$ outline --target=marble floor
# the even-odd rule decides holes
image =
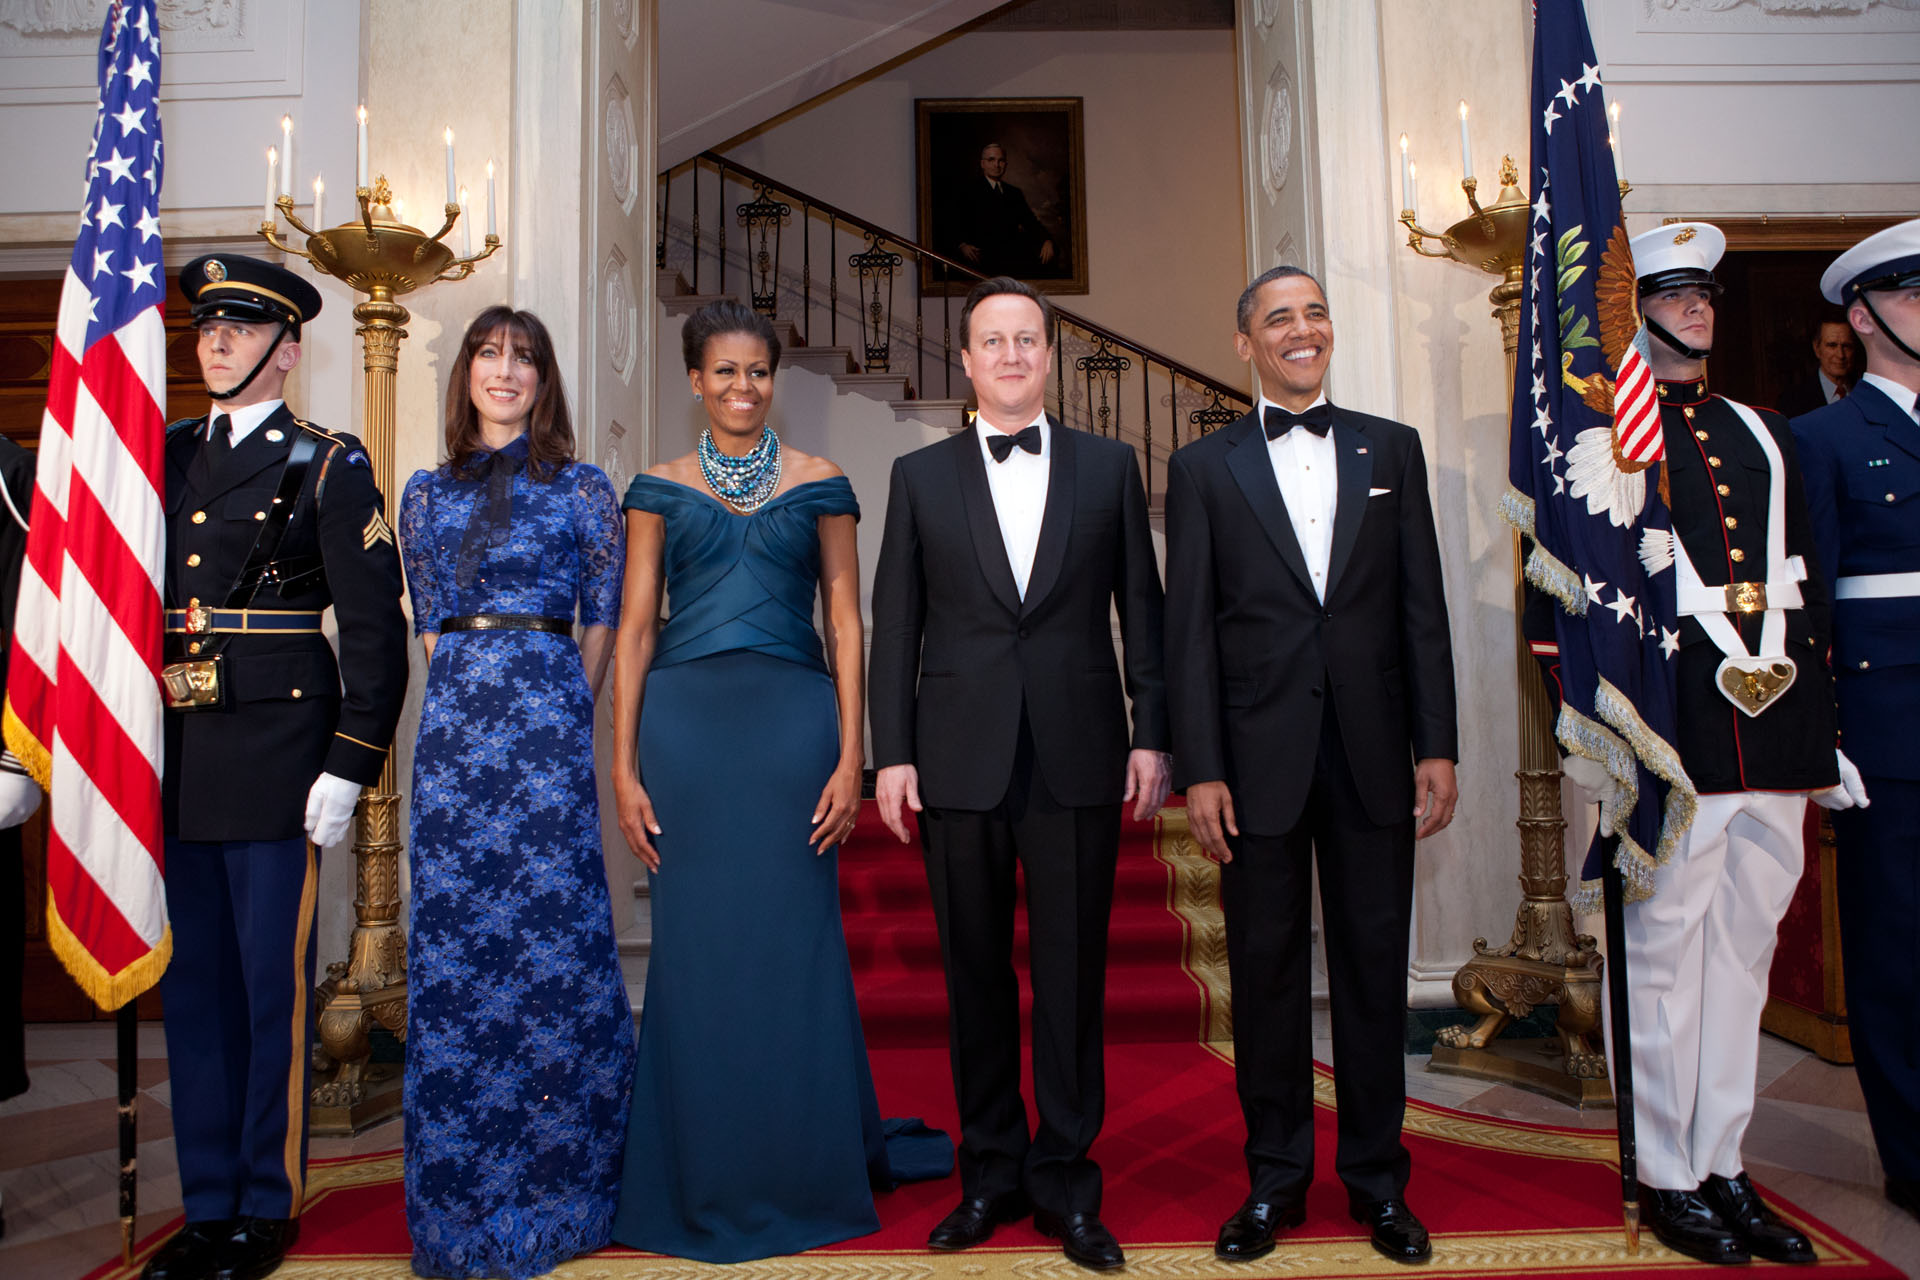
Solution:
[[[0,1197],[4,1197],[5,1235],[0,1241],[0,1274],[11,1280],[74,1280],[111,1258],[118,1248],[114,1045],[112,1024],[36,1025],[27,1033],[32,1090],[0,1106]],[[1762,1036],[1757,1110],[1746,1143],[1747,1164],[1757,1181],[1798,1203],[1913,1276],[1920,1277],[1920,1223],[1889,1205],[1881,1194],[1881,1175],[1853,1071],[1829,1065],[1785,1041]],[[149,1234],[178,1212],[180,1195],[171,1139],[170,1084],[160,1028],[150,1024],[141,1030],[140,1237]],[[1524,1091],[1425,1071],[1425,1057],[1407,1059],[1408,1092],[1415,1098],[1483,1115],[1562,1125],[1611,1128],[1611,1111],[1580,1112]],[[315,1158],[389,1149],[400,1144],[400,1123],[395,1119],[353,1139],[315,1139],[310,1148]],[[1316,1041],[1317,1057],[1331,1061],[1330,1041]]]

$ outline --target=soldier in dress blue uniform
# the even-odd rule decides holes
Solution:
[[[1654,1234],[1677,1251],[1713,1262],[1814,1262],[1810,1241],[1770,1212],[1744,1171],[1740,1146],[1754,1107],[1759,1033],[1777,928],[1802,875],[1806,799],[1834,807],[1865,801],[1856,771],[1838,754],[1831,678],[1827,667],[1828,595],[1818,570],[1792,437],[1784,418],[1707,393],[1706,369],[1719,286],[1712,274],[1726,240],[1710,223],[1678,223],[1642,233],[1631,244],[1660,406],[1673,525],[1672,564],[1680,622],[1675,658],[1678,755],[1698,794],[1698,812],[1681,845],[1658,870],[1653,896],[1625,908],[1635,1119],[1643,1205]]]
[[[1825,298],[1846,307],[1847,320],[1867,351],[1867,371],[1846,398],[1794,420],[1820,566],[1834,583],[1833,655],[1842,743],[1866,776],[1873,808],[1835,814],[1838,902],[1852,1048],[1892,1202],[1920,1218],[1920,1027],[1912,1003],[1920,982],[1920,696],[1920,425],[1915,409],[1920,383],[1920,218],[1872,235],[1836,260],[1822,276]]]
[[[358,440],[297,419],[280,398],[298,359],[301,324],[317,314],[322,299],[306,281],[267,261],[226,254],[195,259],[180,274],[199,331],[198,356],[214,403],[210,416],[171,423],[165,440],[166,575],[165,878],[174,954],[161,982],[173,1094],[173,1120],[187,1226],[157,1251],[143,1273],[150,1280],[255,1280],[276,1268],[296,1236],[305,1178],[318,850],[345,836],[359,792],[377,781],[404,699],[408,667],[400,564],[366,452]],[[320,627],[330,605],[338,625],[338,662]]]

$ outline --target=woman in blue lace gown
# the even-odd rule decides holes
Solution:
[[[710,420],[699,451],[634,478],[626,498],[629,536],[624,625],[616,643],[614,785],[622,832],[651,873],[652,943],[615,1240],[640,1249],[720,1263],[794,1253],[877,1230],[871,1184],[889,1185],[891,1174],[855,999],[837,898],[837,846],[855,824],[862,762],[862,639],[855,530],[858,508],[848,481],[831,462],[790,449],[764,428],[780,346],[768,322],[740,304],[722,301],[690,317],[683,335],[691,386]],[[827,661],[812,619],[816,593],[824,599]],[[664,592],[672,616],[658,622]]]
[[[448,383],[447,464],[412,476],[403,499],[400,533],[415,619],[430,665],[412,777],[408,1036],[405,1087],[405,1192],[415,1272],[426,1277],[533,1276],[606,1243],[617,1194],[633,1057],[633,1034],[605,877],[594,773],[593,709],[619,617],[624,536],[613,488],[599,468],[573,461],[573,435],[549,337],[536,316],[495,306],[469,327]]]

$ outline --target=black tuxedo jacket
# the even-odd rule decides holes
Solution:
[[[1412,760],[1457,757],[1455,695],[1447,612],[1423,454],[1417,433],[1405,425],[1335,407],[1331,431],[1337,451],[1338,493],[1324,606],[1316,596],[1271,464],[1264,433],[1254,414],[1178,450],[1170,460],[1167,496],[1167,656],[1176,788],[1218,779],[1228,782],[1241,832],[1279,836],[1297,825],[1312,781],[1323,712],[1331,699],[1368,820],[1381,825],[1406,819],[1413,807]]]
[[[976,427],[902,457],[894,465],[874,588],[869,700],[875,767],[915,764],[922,801],[930,807],[983,810],[997,806],[1009,787],[1023,705],[1042,777],[1056,802],[1077,808],[1121,801],[1128,748],[1167,750],[1168,736],[1161,662],[1163,597],[1136,455],[1128,444],[1060,427],[1053,422],[1047,500],[1025,601],[1018,594],[994,508]],[[1116,609],[1124,641],[1126,694],[1132,698],[1132,733],[1110,629]]]
[[[230,699],[224,708],[166,713],[163,806],[166,833],[192,841],[273,840],[301,835],[308,790],[322,770],[364,785],[376,784],[401,711],[409,675],[401,566],[366,453],[355,436],[325,431],[297,418],[283,404],[214,466],[205,439],[205,417],[175,422],[166,433],[166,607],[223,606],[258,537],[297,436],[309,432],[321,438],[275,557],[294,579],[262,584],[250,607],[267,610],[334,610],[340,656],[319,632],[226,635],[213,644],[224,657]],[[187,634],[166,635],[166,662],[207,657]]]

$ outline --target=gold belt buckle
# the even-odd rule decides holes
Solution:
[[[205,633],[211,630],[213,611],[211,607],[199,605],[186,610],[185,630],[189,633]]]
[[[224,688],[221,657],[217,655],[213,658],[169,664],[162,668],[161,675],[171,709],[182,711],[221,707],[224,701]]]
[[[1744,613],[1764,612],[1768,609],[1766,584],[1762,582],[1737,582],[1728,584],[1724,587],[1727,612]]]

